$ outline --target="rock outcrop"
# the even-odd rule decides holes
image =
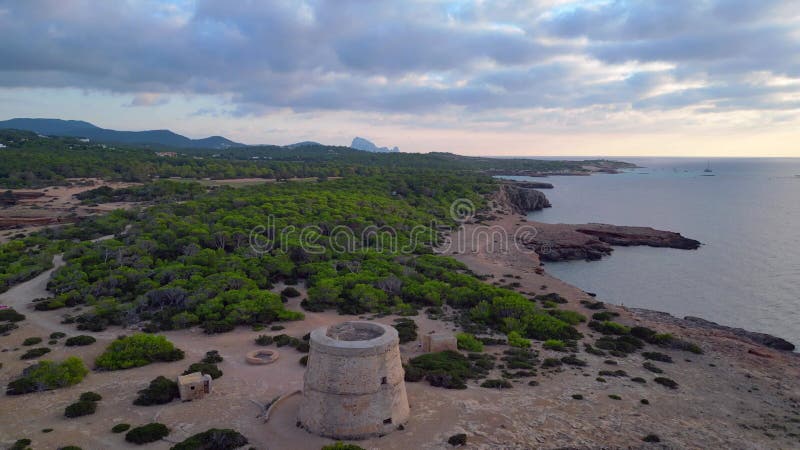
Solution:
[[[355,137],[351,144],[351,148],[358,150],[379,153],[395,153],[399,152],[399,148],[395,146],[396,147],[391,148],[385,147],[379,147],[370,141],[366,139],[359,137]]]
[[[614,246],[638,246],[663,247],[681,249],[696,249],[700,247],[701,242],[684,237],[678,233],[653,229],[648,227],[640,227],[620,226],[604,224],[584,224],[580,225],[562,224],[548,224],[536,222],[531,222],[538,232],[527,235],[522,243],[538,253],[542,261],[587,260],[597,260],[612,253]]]
[[[510,207],[515,213],[522,214],[529,212],[551,207],[551,205],[545,194],[535,189],[525,186],[531,183],[504,183],[499,194],[498,201]]]

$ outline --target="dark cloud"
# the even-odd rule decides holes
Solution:
[[[457,106],[467,111],[543,108],[567,109],[593,107],[667,110],[701,105],[705,110],[728,109],[797,110],[798,84],[784,83],[778,88],[768,82],[776,76],[800,79],[800,9],[795,2],[760,0],[585,1],[566,4],[552,0],[529,1],[465,2],[318,0],[296,1],[158,1],[0,0],[0,87],[69,87],[133,94],[132,106],[156,106],[166,102],[168,93],[219,94],[233,102],[224,109],[231,114],[260,114],[274,109],[375,111],[393,113],[432,111]]]

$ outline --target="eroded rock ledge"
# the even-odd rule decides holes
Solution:
[[[621,226],[595,223],[578,225],[568,224],[547,224],[539,222],[530,222],[538,231],[523,238],[522,244],[534,250],[543,261],[586,260],[597,260],[612,253],[614,246],[643,246],[683,249],[690,250],[700,248],[701,242],[687,238],[678,233],[653,229],[649,227],[643,227]]]
[[[549,183],[521,183],[507,182],[502,184],[497,200],[500,203],[509,206],[515,213],[522,214],[529,212],[551,207],[551,205],[545,194],[532,187],[545,188],[553,188]]]
[[[635,313],[640,317],[664,323],[670,323],[682,326],[696,328],[718,331],[731,334],[737,337],[771,348],[784,351],[792,351],[796,349],[795,345],[781,338],[765,333],[749,331],[744,329],[725,326],[698,317],[688,316],[681,319],[668,313],[637,308],[629,308],[629,310]]]

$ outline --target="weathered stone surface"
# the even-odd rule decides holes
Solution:
[[[427,334],[422,336],[422,350],[425,352],[439,352],[447,350],[458,351],[456,336],[445,334]]]
[[[311,333],[309,358],[304,380],[303,397],[298,417],[299,424],[312,433],[337,439],[360,439],[387,434],[406,422],[410,416],[399,349],[399,339],[396,329],[382,324],[369,322],[347,322],[336,326],[319,328]]]
[[[530,211],[540,210],[544,208],[549,208],[551,205],[544,193],[532,188],[525,187],[525,183],[503,183],[499,201],[510,206],[514,212],[521,214],[525,214]]]

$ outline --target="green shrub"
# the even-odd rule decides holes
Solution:
[[[62,332],[54,332],[50,334],[49,338],[52,339],[60,339],[66,337],[66,334]]]
[[[660,374],[663,373],[663,370],[657,366],[648,361],[645,361],[643,365],[644,368],[654,373]]]
[[[509,345],[513,347],[524,348],[530,348],[531,344],[530,340],[522,337],[519,333],[515,331],[511,331],[508,335],[508,341]]]
[[[654,383],[655,382],[671,389],[677,389],[678,387],[678,383],[671,379],[664,377],[658,377],[654,379]]]
[[[66,340],[65,343],[66,346],[84,346],[92,344],[97,341],[94,337],[87,335],[80,335],[71,337]]]
[[[506,389],[512,388],[512,384],[508,381],[504,379],[486,379],[480,386],[485,388],[489,388]]]
[[[545,349],[557,351],[566,351],[566,345],[563,341],[554,339],[549,339],[542,344]]]
[[[170,450],[232,450],[248,444],[248,440],[242,435],[236,431],[231,429],[218,429],[214,428],[194,435],[171,447]]]
[[[104,353],[95,360],[96,368],[107,370],[119,370],[142,366],[159,361],[169,362],[183,359],[185,353],[176,347],[163,336],[139,333],[129,336],[121,337],[111,343]]]
[[[32,443],[32,439],[23,438],[25,439],[20,439],[15,442],[10,448],[9,446],[9,450],[24,450],[29,449],[30,444]]]
[[[672,358],[668,355],[658,352],[643,352],[642,355],[645,359],[657,361],[662,362],[671,363],[673,362]]]
[[[421,373],[424,377],[432,386],[443,387],[450,389],[462,389],[466,388],[465,380],[477,376],[481,371],[476,369],[469,359],[460,353],[452,351],[445,351],[441,352],[425,354],[409,360],[409,367],[417,370],[406,371],[406,376],[414,378]]]
[[[588,327],[605,335],[625,335],[630,333],[630,328],[621,324],[611,321],[597,321],[593,320],[588,323]]]
[[[581,394],[573,394],[572,397],[573,399],[578,400],[583,400],[584,398],[585,397]]]
[[[223,358],[216,349],[211,351],[207,351],[205,356],[202,360],[203,363],[207,363],[212,364],[219,363],[223,361]]]
[[[79,398],[80,401],[88,401],[97,402],[102,400],[102,396],[101,395],[94,392],[89,391],[81,394]]]
[[[462,350],[473,352],[483,352],[483,343],[479,340],[472,334],[462,332],[456,335],[458,348]]]
[[[191,364],[187,370],[183,372],[183,375],[187,375],[191,373],[198,372],[209,375],[214,379],[216,379],[222,376],[223,372],[218,368],[216,364],[208,363],[199,363]]]
[[[556,293],[549,293],[535,296],[535,299],[542,302],[552,302],[558,304],[565,304],[569,302],[566,299],[560,295]]]
[[[640,377],[635,377],[630,379],[632,380],[630,381],[642,384],[645,384],[646,382],[646,380],[644,378]]]
[[[145,425],[134,428],[127,432],[125,436],[125,441],[141,445],[157,441],[167,436],[171,431],[164,425],[160,423],[150,423]]]
[[[348,444],[340,442],[336,442],[338,443],[327,445],[322,447],[321,450],[366,450],[358,445],[352,444]]]
[[[537,353],[527,349],[515,348],[511,348],[504,351],[502,359],[508,369],[533,369],[538,365]]]
[[[603,370],[599,371],[598,375],[605,377],[627,377],[628,375],[625,371],[620,369],[620,370],[613,371]]]
[[[88,370],[85,366],[80,358],[74,357],[69,357],[60,363],[45,360],[38,363],[25,369],[20,377],[8,383],[6,394],[11,395],[19,395],[32,392],[36,392],[55,389],[77,384],[88,374]]]
[[[562,321],[571,325],[576,325],[586,321],[586,317],[584,315],[574,311],[568,310],[560,310],[556,309],[548,311],[548,314]]]
[[[584,343],[584,347],[586,352],[593,355],[598,356],[606,356],[605,352],[596,348],[590,344],[588,343]]]
[[[580,359],[573,355],[569,355],[571,356],[566,356],[562,358],[561,357],[561,362],[568,365],[575,366],[583,367],[587,365],[586,361]]]
[[[559,359],[555,358],[545,358],[543,362],[542,363],[541,367],[546,369],[549,368],[554,368],[562,366],[563,363]]]
[[[264,346],[268,346],[273,344],[274,340],[275,339],[271,336],[267,335],[259,335],[259,336],[255,338],[255,342],[257,345]]]
[[[307,366],[308,362],[308,355],[304,355],[299,359],[299,363],[303,366]]]
[[[467,441],[467,435],[463,433],[459,433],[451,436],[448,439],[448,444],[452,446],[461,446],[466,445]]]
[[[650,403],[648,399],[642,399],[641,398],[640,403],[644,405],[649,405]]]
[[[301,340],[291,336],[285,334],[281,334],[274,337],[274,341],[277,347],[281,347],[286,346],[296,347],[300,344]]]
[[[284,329],[286,328],[282,325],[277,324],[275,325],[271,325],[270,328],[271,331],[279,331]]]
[[[613,394],[608,395],[609,398],[615,400],[621,400],[621,397],[619,395]]]
[[[400,344],[415,341],[418,337],[417,331],[418,327],[414,320],[406,318],[399,318],[394,321],[394,327],[397,329],[400,341]]]
[[[24,346],[30,346],[35,345],[41,343],[43,339],[40,337],[29,337],[24,340],[22,344]]]
[[[114,433],[121,433],[126,431],[130,429],[131,425],[126,423],[121,423],[113,426],[111,430]]]
[[[287,298],[295,298],[301,295],[301,293],[295,288],[291,286],[288,286],[281,291],[281,296]]]
[[[173,400],[179,397],[179,390],[176,382],[161,376],[159,376],[150,382],[148,387],[138,392],[139,396],[133,402],[134,405],[145,406],[169,403]]]
[[[595,342],[595,346],[601,349],[607,350],[617,354],[614,356],[624,356],[628,354],[633,353],[644,347],[644,343],[636,337],[627,335],[625,336],[619,336],[615,337],[607,336],[603,336]]]
[[[543,312],[539,312],[530,314],[524,318],[525,332],[525,337],[541,340],[553,339],[568,340],[577,340],[583,336],[576,329],[567,323]]]
[[[81,400],[77,402],[69,405],[65,408],[64,415],[69,418],[73,418],[87,415],[94,414],[96,410],[97,402]]]
[[[3,324],[0,324],[0,335],[4,335],[15,329],[19,328],[17,327],[19,326],[14,323],[7,323]]]
[[[52,351],[51,349],[46,347],[40,347],[38,348],[29,349],[27,352],[20,356],[20,359],[25,360],[38,358],[39,357]]]
[[[654,434],[649,434],[644,437],[641,439],[645,442],[652,443],[656,443],[660,442],[660,437]]]
[[[58,448],[58,450],[82,450],[82,448],[78,446],[70,445]]]
[[[614,318],[619,316],[619,313],[614,312],[610,311],[604,311],[600,312],[597,312],[592,315],[592,319],[596,321],[608,321],[613,319]]]
[[[9,308],[10,309],[4,309],[0,310],[0,321],[5,322],[19,322],[25,320],[26,316],[17,312],[13,309]]]

